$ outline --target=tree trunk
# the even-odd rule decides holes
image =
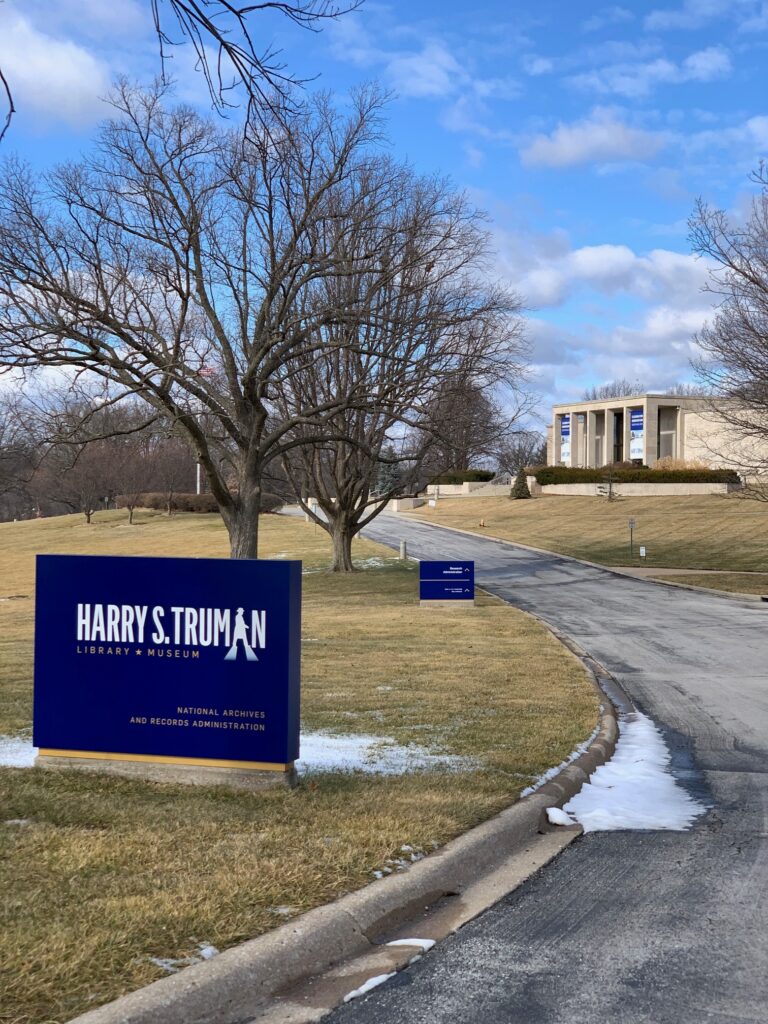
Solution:
[[[236,506],[225,519],[230,539],[230,558],[235,559],[256,559],[258,555],[258,530],[260,507],[260,489],[256,489],[249,495],[245,497],[241,496]]]
[[[133,505],[128,507],[129,517],[129,525],[133,525],[133,519],[134,509]]]
[[[331,523],[331,534],[333,545],[333,556],[329,569],[333,572],[354,572],[351,549],[354,533],[348,520],[344,517],[340,517]]]
[[[91,518],[92,512],[89,510],[85,510],[84,512],[87,524],[91,524]]]

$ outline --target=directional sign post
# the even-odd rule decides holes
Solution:
[[[470,605],[474,605],[474,561],[421,561],[420,566],[420,600],[423,605],[449,601]]]
[[[630,560],[633,560],[634,555],[633,554],[634,547],[633,543],[633,539],[634,531],[636,527],[637,523],[635,518],[629,518],[628,523],[630,535]]]

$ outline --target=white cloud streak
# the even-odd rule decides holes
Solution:
[[[645,62],[622,62],[570,77],[570,83],[578,88],[603,94],[618,95],[634,99],[646,97],[658,86],[696,82],[703,83],[725,78],[732,72],[731,57],[723,47],[712,46],[690,54],[679,65],[665,57]]]
[[[662,135],[628,126],[613,109],[599,107],[594,109],[588,117],[570,124],[560,123],[550,135],[540,134],[521,150],[521,160],[525,166],[543,166],[559,168],[585,164],[624,161],[643,161],[655,155],[665,143]]]
[[[685,0],[681,7],[654,10],[647,15],[644,21],[644,27],[650,31],[682,30],[698,28],[715,19],[727,17],[734,12],[744,11],[755,7],[754,0]]]

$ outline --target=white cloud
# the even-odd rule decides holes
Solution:
[[[768,116],[763,115],[750,118],[746,123],[745,126],[748,137],[757,147],[762,153],[768,153]]]
[[[91,123],[104,115],[104,107],[99,98],[107,93],[109,88],[109,69],[104,63],[85,48],[67,39],[57,38],[38,30],[25,18],[0,5],[0,64],[11,85],[20,117],[28,111],[48,119],[55,119],[77,129]]]
[[[763,3],[758,13],[751,17],[742,19],[737,26],[739,32],[743,34],[751,34],[768,31],[768,3]]]
[[[554,63],[552,59],[529,55],[524,58],[523,63],[524,70],[531,76],[538,76],[552,72],[554,68]]]
[[[640,255],[627,245],[608,244],[590,245],[573,248],[566,233],[560,230],[547,233],[498,230],[494,236],[499,255],[499,271],[530,307],[541,309],[559,307],[574,297],[589,291],[605,297],[627,296],[636,301],[682,311],[709,306],[701,291],[708,280],[709,264],[688,254],[658,247]]]
[[[586,32],[597,31],[606,27],[634,20],[634,14],[628,9],[618,6],[613,6],[604,9],[585,21],[581,28]]]
[[[539,134],[521,152],[522,162],[527,166],[567,167],[581,164],[644,160],[655,155],[663,145],[663,138],[658,134],[634,128],[623,122],[615,111],[607,108],[595,108],[587,118],[568,124],[561,123],[550,135]]]
[[[746,177],[761,159],[768,158],[768,115],[756,115],[743,122],[674,137],[689,165],[695,166],[698,172],[706,177],[711,175],[721,165],[722,153],[726,154],[730,171],[736,169]]]
[[[466,144],[464,150],[467,162],[472,168],[480,168],[485,163],[485,153],[480,149],[470,144]]]
[[[419,52],[393,56],[387,63],[387,73],[395,89],[403,96],[424,97],[446,96],[454,93],[467,78],[465,70],[442,43],[434,41],[425,44]]]
[[[727,77],[732,69],[731,57],[723,47],[713,46],[691,54],[679,65],[665,58],[644,62],[628,62],[612,64],[599,69],[573,76],[569,81],[576,87],[604,94],[613,94],[635,99],[645,97],[661,84],[681,84],[692,81],[707,82]]]
[[[706,82],[725,77],[731,73],[732,65],[728,52],[721,47],[711,46],[688,56],[683,62],[682,73],[684,81],[690,80]]]
[[[621,377],[641,379],[655,389],[692,376],[689,361],[696,351],[694,336],[712,314],[712,297],[701,290],[707,279],[709,264],[686,253],[660,248],[641,253],[626,245],[606,244],[573,247],[567,234],[560,229],[543,233],[520,226],[495,232],[499,274],[535,311],[527,320],[536,385],[544,394],[547,402],[574,400],[588,385]]]
[[[691,29],[698,28],[710,21],[728,16],[734,10],[754,7],[754,0],[685,0],[680,8],[657,9],[649,13],[644,20],[644,26],[647,30],[654,31],[676,29]]]

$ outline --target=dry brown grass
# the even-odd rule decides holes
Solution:
[[[706,572],[708,573],[680,573],[666,576],[662,573],[654,574],[652,578],[663,581],[719,590],[736,593],[768,595],[768,573],[751,572],[735,573]]]
[[[625,497],[609,502],[604,498],[552,495],[528,500],[512,500],[505,497],[440,499],[437,508],[422,507],[410,515],[432,522],[457,527],[609,565],[643,565],[673,568],[768,571],[768,503],[746,500],[737,496]],[[634,559],[630,558],[628,520],[632,516],[637,522],[634,537]],[[646,545],[648,556],[641,564],[638,545]],[[481,520],[485,521],[485,528],[478,527]]]
[[[384,565],[345,578],[320,572],[304,576],[304,636],[317,639],[303,651],[303,720],[306,727],[383,735],[475,759],[476,767],[460,771],[420,771],[397,777],[327,773],[306,777],[296,790],[251,794],[216,788],[173,787],[75,772],[0,769],[0,882],[4,892],[0,921],[4,947],[0,957],[1,1021],[21,1024],[60,1021],[163,975],[149,958],[193,955],[202,941],[220,949],[261,933],[294,915],[364,884],[407,844],[427,852],[512,802],[529,779],[562,759],[592,731],[597,702],[579,663],[532,619],[486,596],[471,613],[421,611],[415,602],[417,582],[413,567],[396,564],[388,550],[360,541],[355,557],[383,559]],[[225,533],[216,517],[143,515],[136,529],[122,526],[123,516],[103,513],[89,530],[76,517],[0,526],[0,596],[25,595],[0,604],[0,732],[15,732],[30,725],[32,556],[38,551],[226,555]],[[323,567],[330,553],[324,533],[300,521],[269,516],[264,525],[263,554],[302,557],[308,567]]]

